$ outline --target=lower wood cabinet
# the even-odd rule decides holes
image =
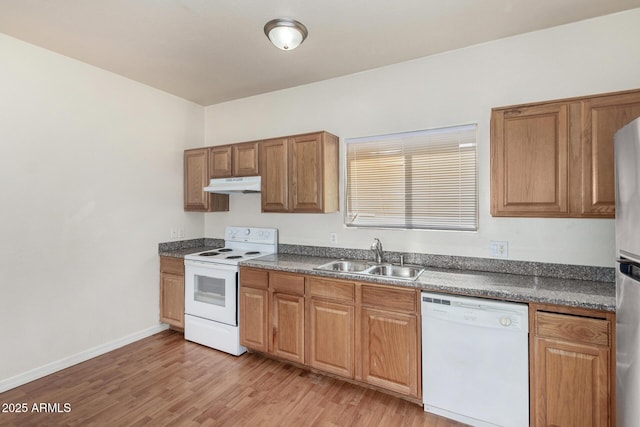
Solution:
[[[418,291],[414,289],[401,289],[380,285],[373,285],[288,273],[241,267],[240,272],[240,332],[242,345],[252,350],[262,352],[324,372],[368,384],[404,395],[417,401],[421,396],[418,304]]]
[[[362,377],[368,383],[380,386],[396,392],[418,397],[418,358],[417,319],[415,315],[363,308],[362,313]]]
[[[160,259],[160,321],[180,329],[184,328],[184,303],[185,299],[184,290],[184,262],[182,258],[165,257],[163,255]]]
[[[615,400],[614,396],[615,356],[613,344],[615,319],[611,313],[570,311],[564,313],[550,312],[547,307],[536,307],[532,305],[530,312],[532,319],[532,356],[530,360],[531,370],[531,422],[532,426],[593,427],[615,426]]]
[[[360,289],[362,305],[360,318],[361,330],[361,346],[362,378],[365,382],[417,398],[421,396],[421,363],[419,307],[419,291],[415,290],[363,284]]]
[[[304,364],[304,343],[305,333],[304,329],[305,305],[303,296],[291,295],[280,293],[273,293],[271,299],[272,314],[273,336],[272,354],[281,358],[302,364]]]
[[[308,329],[308,364],[313,368],[351,379],[355,377],[355,283],[313,277],[307,279],[308,287],[308,310],[309,314]]]
[[[240,290],[239,297],[240,325],[243,325],[240,330],[240,339],[241,345],[263,352],[267,352],[269,339],[268,330],[268,293],[266,289],[259,289],[243,286]]]

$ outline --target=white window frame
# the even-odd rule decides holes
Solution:
[[[343,184],[344,212],[343,223],[348,228],[396,229],[410,230],[419,229],[467,231],[478,231],[478,182],[477,123],[464,125],[365,137],[344,139]],[[382,148],[379,159],[392,161],[384,158],[384,147],[385,141],[402,153],[397,157],[402,165],[403,171],[395,184],[403,186],[405,190],[386,195],[391,198],[395,197],[397,204],[390,203],[392,213],[383,214],[377,219],[376,214],[364,212],[368,208],[354,209],[350,202],[350,159],[351,149],[359,144],[364,150],[365,155],[373,153],[369,158],[375,158],[375,149],[366,146]],[[455,153],[456,145],[462,162],[467,168],[472,164],[473,171],[466,169],[459,165],[457,172],[447,172],[453,175],[458,174],[461,183],[458,187],[458,199],[453,202],[446,201],[444,197],[438,198],[437,191],[430,188],[429,180],[408,180],[412,172],[408,170],[407,158],[419,156],[437,156],[441,146],[448,153]],[[421,190],[426,197],[432,197],[448,213],[440,217],[432,213],[428,213],[421,219],[417,219],[409,212],[421,204],[420,199],[407,198],[407,188],[426,187]],[[459,215],[449,215],[450,205],[458,203]],[[421,162],[417,164],[428,169],[432,165],[443,163]],[[451,154],[440,155],[447,164],[451,165]],[[423,202],[423,210],[432,211],[428,206],[438,205]],[[383,209],[379,205],[370,209],[379,213]],[[362,191],[371,198],[372,188]],[[371,167],[364,172],[373,173]],[[378,202],[370,202],[372,207]],[[369,179],[362,182],[374,182]],[[466,171],[466,176],[459,171]],[[407,206],[401,207],[402,202]],[[473,193],[470,192],[473,185]]]

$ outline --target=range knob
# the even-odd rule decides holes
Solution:
[[[247,228],[246,230],[245,228],[244,234],[248,236],[251,234],[251,229]]]
[[[505,316],[500,319],[500,324],[503,326],[507,327],[511,325],[512,323],[511,317]]]

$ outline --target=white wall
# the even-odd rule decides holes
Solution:
[[[207,107],[205,111],[205,145],[217,145],[325,129],[343,138],[422,129],[474,122],[478,123],[479,146],[479,231],[474,233],[431,231],[355,230],[344,228],[342,213],[321,215],[260,214],[260,195],[232,195],[230,201],[230,213],[205,213],[205,236],[221,237],[225,225],[274,226],[280,228],[280,241],[284,243],[329,246],[329,232],[338,232],[338,247],[368,248],[374,236],[380,237],[386,249],[390,250],[489,257],[489,240],[508,240],[510,259],[602,266],[614,266],[614,220],[536,219],[491,218],[490,213],[489,167],[490,147],[490,109],[494,107],[622,90],[640,88],[640,8],[630,11],[497,41],[340,78]]]
[[[102,70],[0,34],[0,200],[2,204],[0,227],[0,322],[3,332],[0,341],[0,384],[4,380],[91,349],[158,326],[158,242],[170,240],[170,227],[185,227],[187,237],[203,237],[202,214],[184,214],[182,206],[182,153],[184,149],[203,145],[203,107]]]

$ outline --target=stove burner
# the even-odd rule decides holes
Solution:
[[[248,251],[250,252],[246,252],[245,255],[256,255],[261,253],[258,251]]]
[[[232,250],[233,249],[226,248],[222,248],[217,251],[221,253],[227,252],[231,252]]]
[[[202,252],[204,253],[200,253],[199,256],[203,256],[207,257],[212,256],[216,256],[220,254],[217,252]]]
[[[242,258],[242,255],[230,255],[232,256],[227,256],[226,259],[237,259]]]

